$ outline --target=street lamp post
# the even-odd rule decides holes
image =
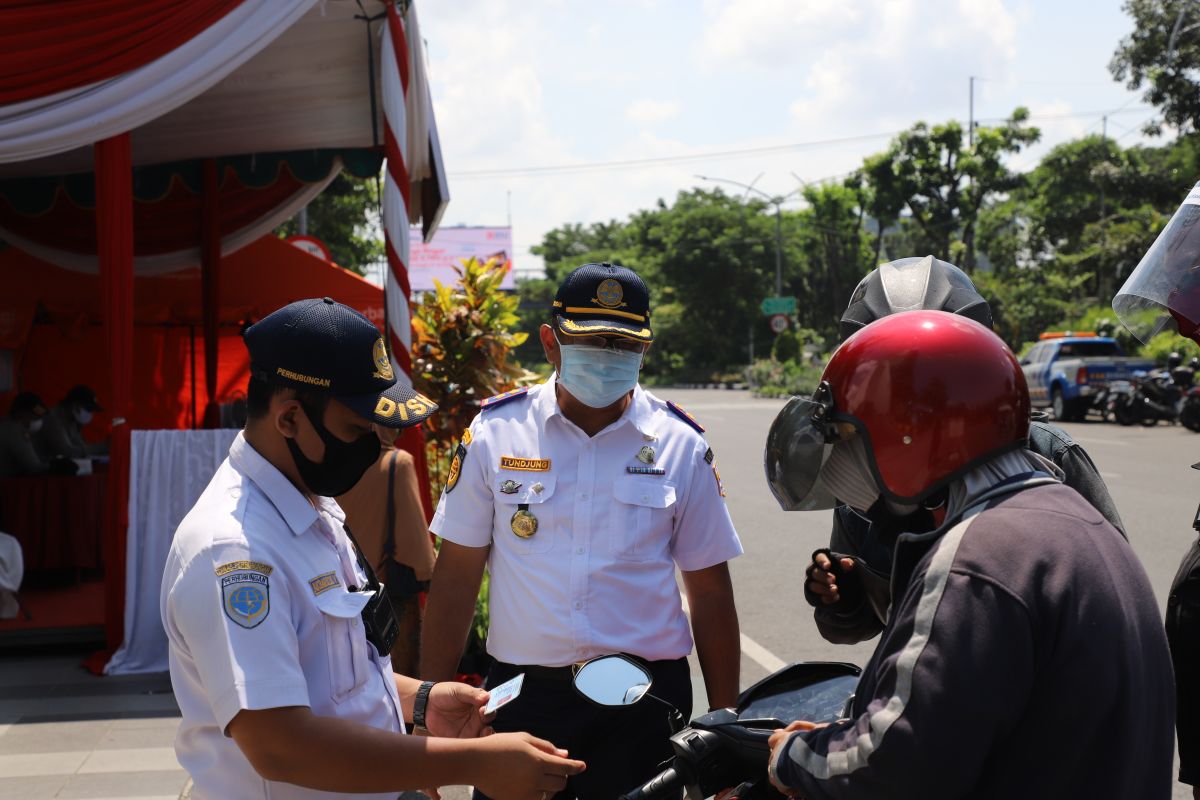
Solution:
[[[728,179],[699,175],[694,176],[701,180],[731,184],[742,188],[749,192],[754,192],[762,197],[775,208],[775,258],[776,263],[775,286],[775,297],[782,296],[782,234],[781,207],[782,203],[803,190],[803,186],[785,195],[769,195],[751,184],[746,184]]]

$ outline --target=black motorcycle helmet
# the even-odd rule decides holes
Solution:
[[[1180,353],[1176,352],[1169,353],[1167,360],[1167,367],[1169,370],[1173,370],[1182,364],[1182,357]]]
[[[903,258],[882,264],[863,278],[856,288],[840,321],[840,336],[844,340],[875,320],[901,311],[918,310],[940,310],[964,316],[991,328],[993,321],[989,305],[963,271],[949,262],[927,256]]]

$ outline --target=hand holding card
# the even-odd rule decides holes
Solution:
[[[484,709],[484,714],[492,714],[500,708],[514,700],[520,695],[525,673],[521,673],[512,679],[496,687],[489,690],[489,700]]]

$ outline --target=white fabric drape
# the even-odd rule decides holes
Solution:
[[[19,541],[14,537],[8,534],[0,533],[0,619],[9,619],[15,617],[19,610],[19,605],[13,594],[19,590],[23,577],[23,554]]]
[[[164,671],[168,669],[168,642],[160,620],[159,597],[162,574],[175,530],[199,497],[226,456],[239,430],[160,430],[132,432],[129,499],[129,524],[127,536],[124,642],[105,667],[105,674],[123,674]]]
[[[142,67],[98,83],[44,97],[0,107],[0,163],[34,159],[78,148],[138,127],[191,100],[221,80],[266,47],[313,6],[316,0],[244,0],[239,7],[175,50]]]
[[[228,256],[265,235],[292,217],[325,189],[342,170],[341,158],[335,158],[329,175],[317,183],[304,185],[272,212],[249,225],[222,238],[221,250],[222,256]],[[97,255],[76,253],[57,249],[32,241],[0,226],[0,238],[21,250],[43,260],[72,271],[91,274],[99,274],[99,264]],[[157,275],[199,266],[201,259],[199,246],[173,252],[133,258],[135,275]]]

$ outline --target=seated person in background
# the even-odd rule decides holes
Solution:
[[[44,474],[49,470],[49,463],[41,458],[36,451],[31,437],[41,429],[48,414],[46,406],[37,395],[30,392],[22,392],[13,399],[7,418],[0,420],[0,478]]]
[[[413,458],[409,453],[393,446],[396,430],[375,426],[382,443],[381,456],[350,491],[336,498],[346,515],[346,522],[382,582],[399,624],[400,634],[391,652],[393,669],[402,674],[416,674],[418,667],[422,617],[418,592],[428,589],[436,556],[420,497],[420,489]]]
[[[41,458],[47,461],[56,456],[74,459],[83,459],[108,454],[108,443],[89,444],[83,437],[82,428],[91,422],[94,411],[102,410],[94,391],[85,385],[77,385],[68,392],[63,401],[48,414],[41,430],[35,434],[34,442]]]

